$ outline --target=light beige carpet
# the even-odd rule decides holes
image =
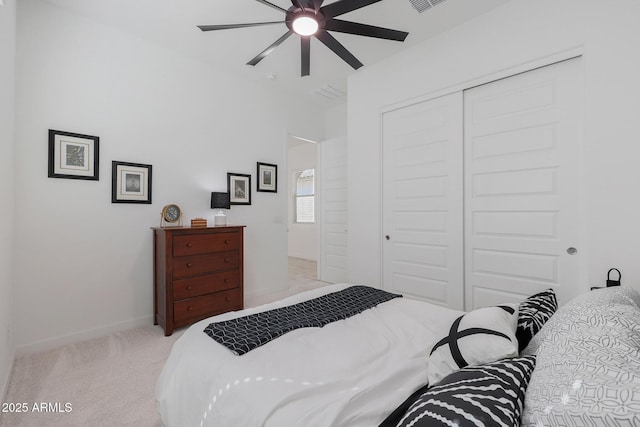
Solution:
[[[185,330],[179,330],[169,337],[164,337],[163,330],[158,326],[148,326],[66,346],[46,352],[21,356],[16,359],[5,402],[9,404],[26,403],[28,408],[26,413],[0,413],[0,427],[48,427],[52,426],[81,427],[108,426],[157,427],[161,425],[154,398],[155,385],[174,342]],[[245,307],[252,307],[304,291],[328,285],[316,280],[316,262],[289,258],[289,288],[285,291],[262,296],[245,301]],[[42,403],[62,412],[33,412],[33,405]],[[71,412],[64,412],[66,403],[71,404]]]
[[[106,337],[69,345],[43,353],[21,356],[16,360],[5,403],[27,403],[28,413],[0,413],[0,425],[8,427],[79,426],[161,426],[154,399],[154,387],[161,370],[175,340],[181,335],[182,331],[175,332],[171,337],[164,337],[162,329],[157,326],[150,326],[110,335]],[[48,404],[49,409],[62,412],[33,412],[33,405]],[[71,404],[71,411],[64,412],[66,403]]]

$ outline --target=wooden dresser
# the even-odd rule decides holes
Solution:
[[[243,226],[218,226],[201,228],[179,227],[153,228],[154,240],[154,323],[163,327],[166,336],[171,335],[176,328],[188,325],[205,318],[229,311],[243,309]]]

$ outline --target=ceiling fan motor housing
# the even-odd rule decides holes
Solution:
[[[293,6],[286,13],[285,23],[290,30],[296,32],[293,27],[293,22],[297,19],[301,17],[308,17],[316,21],[318,25],[318,29],[325,29],[325,20],[324,16],[321,11],[316,11],[312,9],[307,10],[303,10],[297,7]]]

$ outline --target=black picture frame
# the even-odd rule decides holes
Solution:
[[[227,173],[227,191],[230,197],[230,205],[251,205],[251,174]]]
[[[117,161],[112,161],[112,203],[121,203],[152,204],[152,165]]]
[[[267,163],[257,162],[257,192],[266,192],[277,193],[277,165]]]
[[[78,179],[85,180],[99,180],[99,138],[100,137],[50,129],[48,135],[48,178]]]

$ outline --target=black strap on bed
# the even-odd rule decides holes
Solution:
[[[212,323],[205,328],[204,332],[216,341],[230,349],[235,355],[242,355],[286,333],[300,328],[311,327],[322,327],[332,322],[345,319],[382,303],[402,296],[367,286],[357,285],[313,299],[292,305],[225,321]]]

